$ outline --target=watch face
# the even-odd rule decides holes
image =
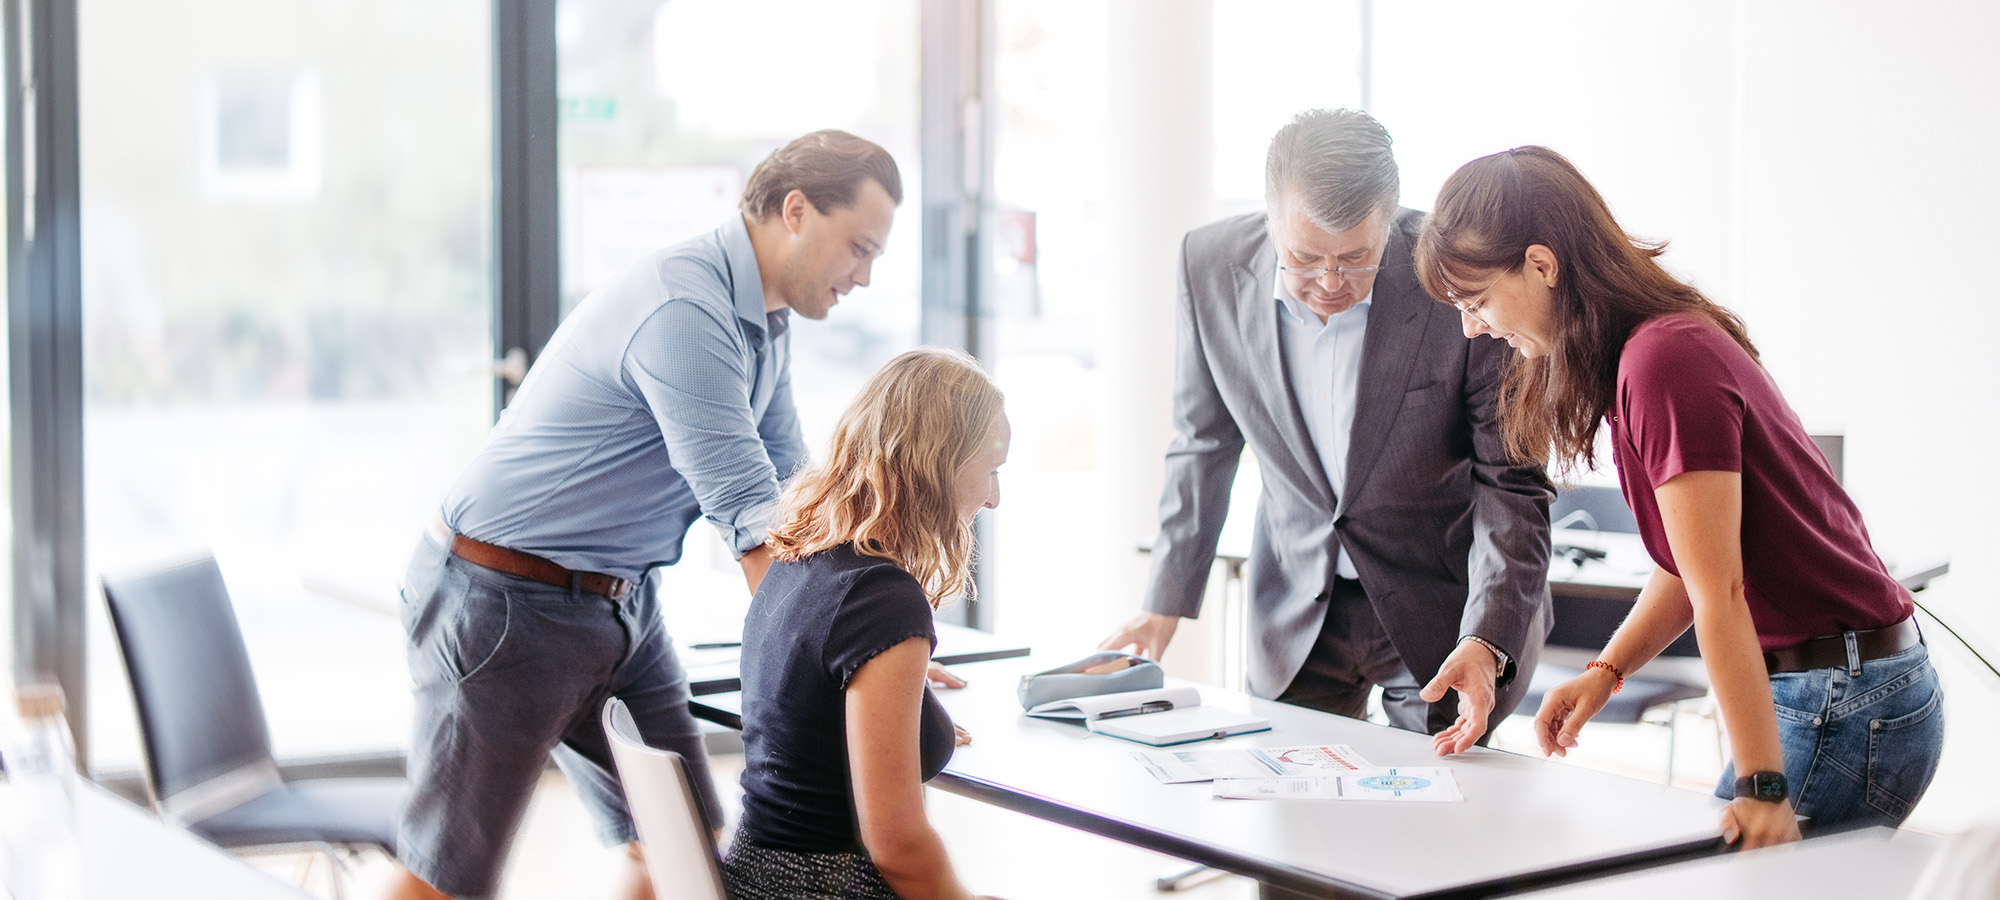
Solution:
[[[1757,773],[1739,778],[1736,792],[1738,797],[1747,797],[1769,802],[1778,802],[1788,798],[1788,785],[1783,773],[1766,771]]]

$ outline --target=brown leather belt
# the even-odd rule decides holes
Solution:
[[[477,540],[451,531],[441,521],[433,521],[430,526],[431,535],[454,556],[489,569],[554,586],[568,588],[574,583],[584,592],[601,595],[613,600],[620,600],[630,593],[633,583],[629,580],[601,573],[572,571],[544,558]]]
[[[1849,663],[1845,634],[1814,638],[1794,646],[1768,651],[1763,654],[1768,672],[1772,674],[1807,671],[1820,668],[1847,667]],[[1850,632],[1855,636],[1857,653],[1860,661],[1869,661],[1900,653],[1921,643],[1921,634],[1912,616],[1896,624],[1879,629]]]

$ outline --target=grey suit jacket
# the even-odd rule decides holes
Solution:
[[[1413,676],[1427,683],[1464,635],[1476,635],[1502,647],[1524,675],[1503,685],[1494,721],[1518,704],[1549,628],[1549,482],[1540,467],[1507,463],[1498,430],[1497,395],[1505,344],[1464,337],[1457,312],[1425,295],[1415,276],[1410,253],[1422,214],[1399,210],[1373,292],[1348,455],[1345,496],[1334,497],[1287,377],[1273,288],[1276,258],[1262,212],[1227,218],[1189,232],[1182,248],[1177,310],[1174,421],[1146,610],[1185,617],[1197,616],[1244,444],[1259,460],[1264,487],[1256,509],[1248,567],[1251,636],[1250,689],[1274,698],[1288,687],[1312,649],[1323,621],[1339,548],[1345,546],[1387,634]],[[1456,716],[1451,697],[1432,708],[1433,731]]]

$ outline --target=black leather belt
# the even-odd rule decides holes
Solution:
[[[542,557],[484,542],[451,532],[441,521],[430,524],[432,534],[452,555],[489,569],[554,586],[568,588],[574,584],[585,592],[619,600],[629,594],[633,586],[630,580],[602,573],[573,571]]]
[[[1826,636],[1810,639],[1800,644],[1765,652],[1763,656],[1770,674],[1810,671],[1814,669],[1849,666],[1846,635],[1854,635],[1859,660],[1865,662],[1890,656],[1904,651],[1921,643],[1921,635],[1914,618],[1910,617],[1885,628]]]

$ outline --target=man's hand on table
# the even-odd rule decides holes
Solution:
[[[1457,690],[1459,697],[1459,715],[1455,723],[1434,736],[1434,751],[1439,757],[1463,752],[1474,746],[1487,729],[1489,716],[1495,704],[1498,661],[1493,652],[1476,640],[1462,640],[1441,667],[1436,677],[1421,690],[1420,697],[1427,702],[1435,703],[1443,699],[1448,690]]]
[[[1129,621],[1098,646],[1098,650],[1124,651],[1129,647],[1136,654],[1155,661],[1160,659],[1175,633],[1181,617],[1147,612],[1142,612]]]

